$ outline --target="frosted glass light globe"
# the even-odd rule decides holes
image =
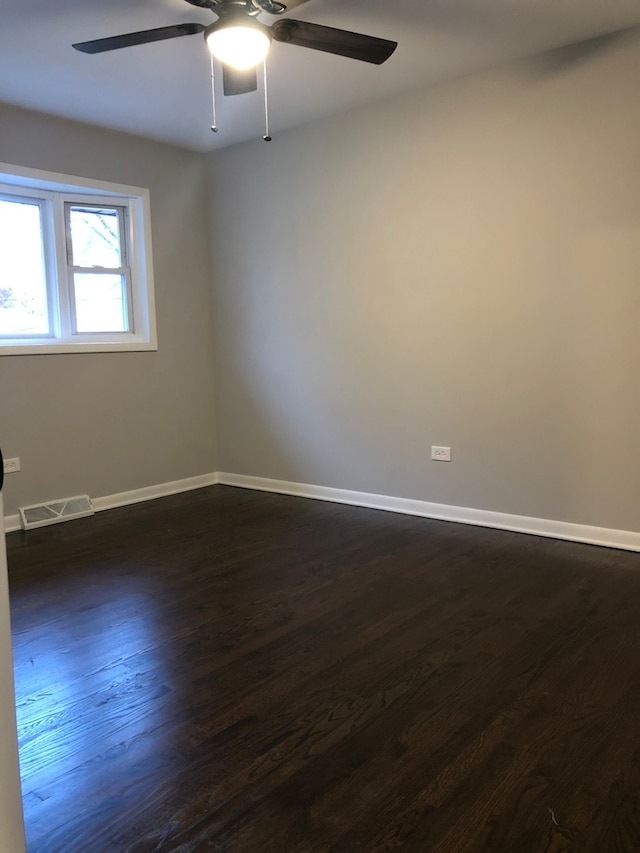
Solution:
[[[270,46],[270,37],[263,31],[253,26],[233,25],[215,29],[206,36],[207,45],[213,56],[223,63],[239,70],[245,70],[255,67],[265,59]]]

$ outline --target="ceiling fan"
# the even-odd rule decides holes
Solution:
[[[219,18],[208,26],[200,23],[185,23],[73,44],[75,49],[85,53],[93,54],[202,32],[212,55],[222,63],[224,95],[237,95],[255,91],[257,87],[257,67],[265,58],[272,40],[295,45],[379,65],[386,61],[397,47],[397,42],[312,23],[284,18],[268,26],[254,19],[263,12],[277,17],[303,4],[306,0],[185,0],[192,5],[207,9]]]

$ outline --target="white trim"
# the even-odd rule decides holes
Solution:
[[[92,499],[93,509],[97,512],[142,502],[154,499],[218,484],[218,473],[211,473],[193,477],[124,492]]]
[[[154,499],[218,484],[218,476],[216,472],[202,475],[142,488],[92,499],[91,503],[94,511],[98,512],[110,509],[129,505]],[[21,530],[20,515],[5,516],[5,529],[7,533]]]
[[[0,356],[113,352],[158,351],[156,326],[150,202],[150,193],[148,189],[0,163],[0,183],[8,195],[21,195],[42,199],[46,205],[47,226],[44,230],[50,315],[50,335],[15,339],[6,336],[0,344]],[[119,204],[128,211],[126,230],[130,271],[129,290],[130,332],[79,333],[72,332],[68,263],[66,239],[67,223],[64,207],[64,201],[94,203]]]
[[[97,512],[218,484],[308,498],[467,524],[632,551],[640,553],[640,532],[612,529],[447,505],[415,500],[229,473],[216,472],[92,499],[93,509]],[[4,517],[6,533],[21,529],[19,514]]]
[[[4,520],[5,528],[5,532],[8,533],[16,531],[21,529],[20,518],[19,514],[14,514],[16,515],[5,516]]]
[[[447,505],[423,501],[310,485],[250,476],[219,472],[217,482],[226,485],[353,505],[447,521],[499,529],[632,551],[640,552],[640,532],[604,528],[578,524]]]
[[[8,180],[21,186],[60,192],[78,193],[86,196],[86,190],[89,186],[109,197],[123,197],[148,194],[148,190],[144,188],[99,180],[91,177],[82,177],[0,162],[0,180],[4,181]]]

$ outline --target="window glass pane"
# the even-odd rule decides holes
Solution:
[[[123,266],[122,258],[120,218],[121,210],[117,208],[102,208],[71,205],[69,209],[73,262],[75,267],[92,267],[119,268]]]
[[[128,324],[126,277],[118,274],[76,273],[74,277],[76,320],[76,332],[81,333],[104,332],[129,332]]]
[[[26,336],[48,334],[49,328],[46,277],[43,253],[43,237],[41,207],[38,203],[0,198],[0,335],[11,335]]]

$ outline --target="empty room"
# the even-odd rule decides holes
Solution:
[[[6,0],[0,30],[0,676],[0,853],[383,853],[636,853],[640,848],[640,114],[640,7],[635,0],[97,0]]]

